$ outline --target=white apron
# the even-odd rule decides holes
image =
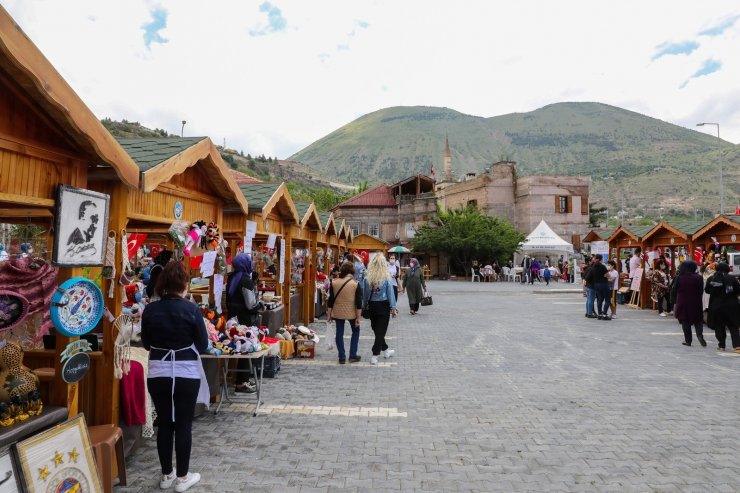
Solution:
[[[175,422],[174,396],[176,377],[195,379],[200,379],[200,384],[196,404],[201,403],[208,409],[210,404],[210,392],[207,380],[202,365],[200,355],[192,343],[190,346],[176,350],[159,348],[152,346],[150,348],[167,352],[162,360],[155,360],[149,359],[149,365],[147,378],[159,378],[164,377],[172,379],[172,421]],[[198,356],[196,360],[177,361],[175,358],[175,352],[191,350]]]

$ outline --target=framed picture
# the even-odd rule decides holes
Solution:
[[[18,475],[10,448],[8,448],[1,452],[0,453],[0,493],[20,493],[22,490],[22,482]]]
[[[103,266],[108,225],[109,203],[109,195],[66,185],[59,185],[57,192],[57,205],[53,254],[52,260],[55,265],[66,266]]]
[[[81,492],[102,493],[103,491],[96,467],[92,449],[84,416],[81,414],[76,417],[19,443],[16,446],[26,488],[29,493],[48,493]]]

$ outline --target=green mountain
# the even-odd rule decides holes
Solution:
[[[367,179],[372,183],[393,182],[416,173],[429,174],[433,164],[437,178],[442,177],[445,136],[449,138],[454,174],[459,177],[469,172],[481,172],[492,163],[502,160],[515,160],[521,175],[592,175],[592,203],[616,209],[624,202],[626,209],[647,215],[657,215],[658,208],[686,212],[696,208],[717,209],[719,204],[718,171],[720,153],[724,163],[725,187],[725,210],[734,209],[740,193],[740,147],[723,140],[721,150],[717,138],[627,110],[599,103],[567,103],[553,104],[528,113],[517,113],[487,118],[468,115],[447,108],[427,107],[393,107],[370,113],[340,128],[290,157],[340,181],[352,183]]]

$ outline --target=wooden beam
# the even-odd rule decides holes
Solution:
[[[24,205],[33,205],[51,208],[55,207],[55,199],[48,199],[38,198],[21,195],[0,192],[0,203],[4,202],[13,203]]]
[[[164,224],[171,225],[174,221],[172,218],[168,218],[137,213],[129,213],[128,216],[130,220],[137,221],[148,222],[160,224]]]
[[[63,151],[52,146],[0,132],[0,148],[26,155],[62,164],[68,165],[70,160],[79,159],[82,156],[70,154],[68,151]]]
[[[47,209],[34,209],[20,208],[14,209],[10,208],[6,209],[0,209],[0,218],[6,219],[7,218],[51,218],[55,216]]]

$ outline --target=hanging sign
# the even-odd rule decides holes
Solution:
[[[86,352],[91,351],[92,348],[89,342],[85,340],[79,340],[71,342],[62,352],[61,355],[62,370],[61,372],[62,380],[67,383],[75,383],[80,381],[90,369],[90,359]]]
[[[590,251],[592,255],[600,254],[608,258],[609,250],[609,246],[608,241],[594,241],[590,243]]]
[[[176,220],[180,220],[182,218],[183,214],[183,206],[182,202],[178,201],[177,201],[174,206],[174,217]]]
[[[285,253],[285,240],[281,238],[280,243],[280,251],[279,260],[280,264],[279,280],[279,284],[283,284],[285,280],[285,267],[284,263]]]
[[[94,329],[100,320],[105,309],[102,292],[92,281],[83,277],[75,277],[64,282],[52,295],[50,313],[52,323],[59,332],[68,337],[76,337],[87,333]]]

